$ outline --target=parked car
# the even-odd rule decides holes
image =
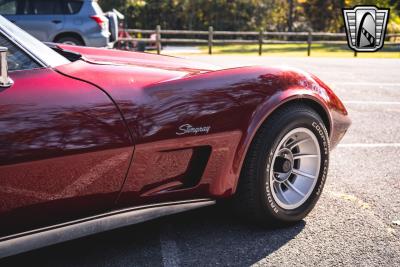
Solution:
[[[118,35],[117,18],[111,11],[105,15],[98,4],[96,0],[0,0],[0,14],[31,34],[41,41],[46,42],[51,42],[98,47],[111,47],[116,40]]]
[[[214,204],[218,199],[229,199],[236,213],[256,223],[278,225],[294,223],[305,217],[313,208],[321,194],[327,175],[330,149],[334,149],[351,124],[343,104],[328,86],[311,74],[294,69],[259,66],[226,69],[172,57],[132,52],[56,44],[44,45],[0,15],[0,258],[41,247],[187,210]]]

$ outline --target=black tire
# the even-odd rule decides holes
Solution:
[[[73,45],[80,46],[84,46],[84,45],[83,41],[75,37],[69,36],[65,36],[67,37],[62,37],[56,40],[56,43],[68,44]]]
[[[326,180],[329,162],[329,139],[327,131],[323,121],[317,112],[305,105],[299,104],[292,104],[277,110],[259,129],[249,149],[242,169],[236,194],[233,200],[235,211],[240,215],[247,219],[263,224],[278,226],[290,224],[301,220],[312,210],[320,196]],[[306,201],[298,207],[293,209],[285,209],[279,206],[271,192],[272,189],[268,180],[274,153],[278,145],[285,135],[294,129],[307,128],[314,134],[318,141],[321,156],[319,173],[316,184]]]

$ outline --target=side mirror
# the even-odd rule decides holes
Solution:
[[[6,88],[11,87],[14,83],[12,79],[8,76],[8,67],[7,56],[8,48],[4,47],[0,47],[0,88]]]

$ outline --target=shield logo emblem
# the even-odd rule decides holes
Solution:
[[[377,51],[383,47],[388,20],[390,9],[380,9],[374,6],[357,6],[352,9],[343,9],[343,13],[346,29],[348,44],[351,49],[358,52],[373,52]]]

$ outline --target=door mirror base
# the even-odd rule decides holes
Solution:
[[[14,82],[8,75],[8,67],[7,56],[8,48],[4,47],[0,47],[0,88],[6,88],[11,87],[14,83]]]

